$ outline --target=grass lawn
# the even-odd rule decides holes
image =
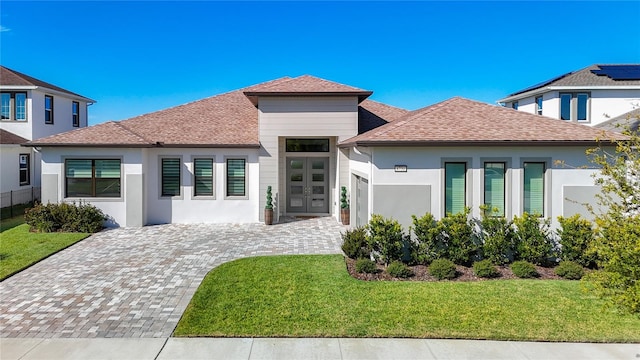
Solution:
[[[0,234],[0,280],[3,280],[9,276],[31,265],[52,254],[85,238],[90,234],[83,233],[31,233],[27,224],[18,225],[4,231],[5,219],[2,223],[3,230]]]
[[[443,338],[552,341],[640,342],[640,318],[617,314],[612,310],[603,311],[602,302],[590,294],[582,293],[578,281],[542,280],[496,280],[472,282],[365,282],[354,279],[347,274],[344,258],[340,255],[317,255],[313,256],[281,256],[246,258],[221,265],[208,274],[197,291],[174,332],[175,336],[272,337],[388,337]]]

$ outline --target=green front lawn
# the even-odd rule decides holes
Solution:
[[[246,258],[221,265],[208,274],[197,291],[174,332],[176,336],[279,337],[388,337],[443,338],[552,341],[636,342],[640,339],[640,319],[603,310],[603,303],[592,295],[582,293],[579,282],[554,280],[501,280],[470,282],[367,282],[356,280],[348,275],[343,257],[339,255],[316,256],[281,256]]]
[[[0,234],[0,280],[3,280],[9,276],[75,243],[87,237],[90,234],[82,233],[31,233],[27,224],[20,225],[4,230],[5,222],[3,219],[3,230]]]

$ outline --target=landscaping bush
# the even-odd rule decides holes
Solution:
[[[450,214],[440,220],[437,227],[439,236],[444,236],[444,243],[446,243],[446,258],[457,264],[468,266],[472,263],[474,257],[477,253],[478,249],[475,239],[472,225],[468,219],[470,209],[466,208],[464,212],[456,214]]]
[[[370,273],[370,274],[379,272],[378,271],[378,270],[375,262],[369,259],[363,258],[361,258],[356,261],[355,268],[358,273]]]
[[[369,235],[367,239],[370,247],[373,251],[372,253],[375,258],[386,265],[395,260],[401,261],[403,256],[403,251],[404,243],[408,240],[397,220],[391,219],[387,219],[380,215],[373,214],[367,227],[369,231]]]
[[[481,250],[483,258],[489,260],[494,264],[499,265],[503,265],[507,264],[513,260],[515,251],[514,246],[514,234],[512,222],[503,217],[491,216],[486,208],[481,207],[481,210],[484,210],[482,218],[479,224],[480,232],[479,236],[482,241]]]
[[[560,251],[560,258],[565,261],[573,261],[585,267],[595,267],[595,257],[593,253],[588,250],[595,237],[591,222],[585,219],[581,218],[579,214],[567,218],[560,216],[558,218],[561,228],[557,230],[559,237],[559,242],[561,246]]]
[[[535,266],[531,263],[526,261],[514,261],[510,267],[514,275],[520,278],[531,278],[538,277],[539,275],[536,270]]]
[[[423,264],[429,263],[438,258],[446,256],[446,244],[442,241],[443,237],[438,234],[438,223],[431,213],[427,213],[423,216],[419,218],[412,214],[412,230],[415,236],[414,240],[411,244],[411,258],[414,263]]]
[[[496,268],[494,264],[489,260],[483,260],[474,263],[473,266],[474,274],[479,277],[486,278],[494,278],[499,276],[499,273]]]
[[[555,271],[556,275],[560,276],[566,279],[573,280],[577,280],[581,279],[584,275],[584,271],[583,267],[579,264],[575,262],[571,261],[563,261],[556,267]]]
[[[369,259],[371,254],[371,249],[367,241],[367,236],[366,229],[362,227],[359,227],[352,230],[348,230],[340,236],[342,236],[343,243],[341,247],[346,256],[353,259],[357,259],[364,258]]]
[[[61,203],[59,204],[48,204],[46,205],[38,204],[25,212],[25,222],[30,225],[30,230],[40,232],[75,232],[94,233],[100,231],[103,227],[103,222],[108,219],[101,210],[90,204]]]
[[[414,275],[413,271],[403,263],[399,261],[393,261],[387,268],[387,273],[393,277],[398,278],[406,278],[410,277]]]
[[[455,264],[451,261],[447,259],[437,259],[432,262],[428,268],[429,274],[440,280],[448,279],[452,279],[456,277],[456,269]]]
[[[516,259],[528,261],[537,265],[546,266],[552,264],[555,260],[555,246],[549,234],[549,219],[540,220],[537,216],[529,214],[525,212],[521,217],[515,216],[513,222],[516,229],[515,237],[516,243]]]

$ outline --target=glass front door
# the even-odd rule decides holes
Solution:
[[[329,213],[329,208],[328,179],[329,173],[329,157],[287,157],[287,213]]]

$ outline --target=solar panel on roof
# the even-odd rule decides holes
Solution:
[[[640,80],[640,64],[636,65],[598,65],[599,69],[590,70],[591,72],[597,75],[602,76],[606,76],[614,80]]]

